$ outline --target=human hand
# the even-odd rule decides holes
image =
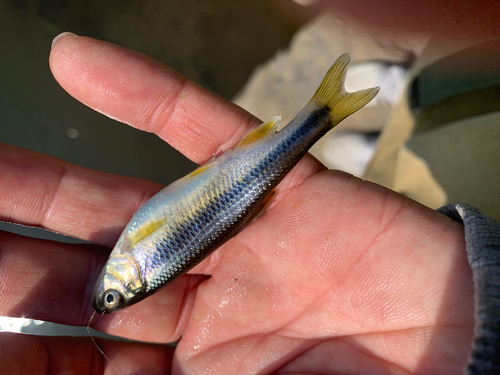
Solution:
[[[153,345],[97,340],[110,361],[106,362],[88,338],[46,337],[0,334],[0,367],[1,373],[78,373],[150,374],[171,372],[204,374],[253,373],[431,374],[456,373],[466,364],[473,328],[472,276],[466,258],[462,227],[445,216],[386,189],[339,172],[326,170],[315,160],[307,155],[280,185],[274,202],[262,217],[190,272],[154,295],[122,311],[95,318],[92,327],[116,335],[157,343]],[[93,242],[96,246],[63,244],[0,233],[0,315],[25,317],[75,325],[86,325],[92,313],[91,292],[108,252],[134,212],[162,187],[157,184],[88,170],[47,156],[5,145],[0,148],[0,220],[38,226]],[[49,59],[54,76],[71,95],[90,107],[137,128],[155,133],[200,164],[234,145],[259,121],[244,111],[206,91],[162,65],[142,55],[90,38],[67,36],[56,42]],[[176,348],[157,344],[180,340]]]

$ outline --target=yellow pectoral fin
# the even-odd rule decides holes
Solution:
[[[253,143],[261,139],[270,134],[276,133],[277,130],[281,122],[281,116],[276,116],[269,121],[262,124],[258,127],[252,131],[236,146],[237,148],[245,146]]]
[[[164,219],[158,219],[160,220],[155,220],[147,223],[141,226],[131,233],[128,236],[132,244],[136,244],[141,241],[145,238],[150,235],[154,232],[159,228],[165,224],[166,220]]]

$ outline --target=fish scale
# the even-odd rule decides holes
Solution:
[[[342,55],[332,66],[311,100],[287,126],[277,132],[280,118],[275,118],[257,128],[244,138],[235,148],[208,162],[185,177],[175,182],[157,194],[136,212],[117,242],[94,288],[93,305],[98,312],[113,312],[140,301],[175,280],[195,266],[219,247],[238,233],[262,214],[270,204],[274,195],[274,189],[316,141],[340,121],[366,104],[376,95],[378,88],[349,93],[345,92],[343,85],[349,59],[348,55]]]

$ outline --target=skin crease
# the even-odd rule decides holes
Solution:
[[[182,278],[142,302],[114,314],[96,317],[91,326],[112,334],[161,344],[181,339],[175,350],[154,345],[100,342],[111,361],[105,361],[88,338],[31,338],[3,333],[0,337],[0,368],[0,373],[62,374],[116,374],[165,373],[170,369],[173,374],[286,373],[375,374],[455,374],[465,365],[473,332],[473,300],[472,277],[466,258],[462,227],[448,218],[384,188],[336,171],[327,171],[309,155],[303,159],[278,188],[277,197],[265,215]],[[75,325],[86,325],[91,314],[91,290],[112,246],[134,211],[162,187],[150,182],[87,170],[54,158],[3,144],[0,148],[0,219],[38,226],[91,241],[97,245],[71,245],[26,238],[6,233],[0,233],[0,315],[34,318]],[[259,121],[244,111],[206,91],[161,64],[135,52],[87,37],[66,36],[57,41],[51,52],[50,65],[55,78],[68,93],[90,107],[137,128],[154,132],[199,164],[233,146]]]

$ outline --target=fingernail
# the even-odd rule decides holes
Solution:
[[[63,32],[55,37],[52,42],[51,47],[52,48],[53,48],[57,41],[62,38],[69,35],[76,36],[77,36],[76,34],[69,32]]]

